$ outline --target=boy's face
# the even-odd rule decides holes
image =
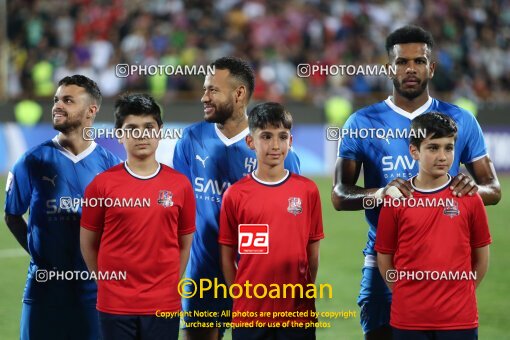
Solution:
[[[258,164],[260,165],[264,164],[272,167],[277,166],[283,163],[292,145],[292,136],[289,129],[282,127],[267,126],[265,129],[257,129],[246,137],[246,141],[249,147],[256,152]]]
[[[419,149],[414,145],[410,144],[410,151],[413,158],[419,162],[419,171],[433,177],[440,177],[446,175],[452,165],[454,157],[454,145],[455,141],[453,136],[434,139],[431,139],[431,135],[422,141]]]
[[[157,133],[160,129],[155,119],[150,115],[137,116],[133,115],[128,115],[125,119],[121,129],[125,130],[123,137],[119,140],[124,146],[128,155],[139,159],[143,159],[149,157],[154,156],[159,143],[159,138],[157,138]]]

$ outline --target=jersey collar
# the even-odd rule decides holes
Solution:
[[[414,185],[414,181],[417,176],[418,175],[413,176],[410,180],[411,186],[417,191],[423,193],[435,193],[440,191],[444,189],[448,186],[449,186],[452,180],[451,174],[447,173],[448,179],[448,181],[443,185],[439,187],[430,189],[424,189],[418,188]]]
[[[58,139],[58,135],[51,140],[60,153],[69,159],[74,163],[78,163],[92,153],[95,149],[97,145],[94,141],[92,141],[90,146],[86,149],[77,155],[75,155],[71,152],[59,144]]]
[[[243,139],[247,136],[249,132],[249,128],[248,127],[235,136],[231,138],[228,138],[218,129],[217,124],[214,124],[214,128],[217,135],[220,140],[227,146],[229,146]]]
[[[157,176],[161,169],[161,163],[158,162],[158,166],[155,172],[154,173],[147,176],[141,176],[132,171],[129,167],[127,163],[127,161],[125,161],[124,164],[124,166],[127,172],[132,176],[138,179],[146,180]]]
[[[394,111],[399,114],[411,120],[415,118],[416,116],[421,114],[425,112],[429,108],[432,103],[433,99],[429,96],[427,101],[420,107],[414,111],[412,112],[408,112],[397,106],[396,106],[392,100],[392,96],[389,96],[384,102]]]
[[[259,183],[268,186],[277,186],[283,183],[288,179],[290,175],[290,171],[286,169],[286,173],[283,178],[277,181],[273,182],[264,181],[255,176],[255,171],[252,172],[251,175],[254,180]]]

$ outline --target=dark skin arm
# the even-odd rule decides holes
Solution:
[[[366,189],[356,185],[359,178],[362,162],[338,157],[336,165],[333,189],[331,199],[336,210],[363,210],[363,198],[367,196],[373,196],[379,188],[374,188]],[[450,188],[458,197],[469,195],[479,192],[485,205],[490,205],[497,204],[501,198],[501,191],[499,182],[493,165],[489,157],[486,156],[466,166],[473,179],[461,173],[454,177],[452,184]],[[382,195],[386,195],[386,190],[391,186],[397,187],[405,197],[411,197],[413,190],[409,182],[400,178],[396,178],[385,186]]]
[[[27,232],[27,224],[23,217],[24,216],[16,215],[5,214],[4,218],[5,222],[9,229],[16,239],[21,246],[29,253],[28,249]]]

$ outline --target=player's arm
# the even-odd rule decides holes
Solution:
[[[318,271],[319,265],[319,248],[320,242],[319,240],[309,241],[307,248],[308,260],[311,277],[313,283],[315,283]]]
[[[180,251],[180,277],[182,277],[184,273],[189,259],[190,251],[194,233],[190,233],[188,234],[180,235],[178,239]]]
[[[411,196],[413,190],[411,185],[408,181],[398,178],[392,181],[385,188],[374,188],[366,189],[356,185],[359,178],[362,162],[357,160],[348,159],[339,157],[336,163],[334,182],[331,198],[333,205],[336,210],[363,210],[363,199],[366,197],[373,197],[382,198],[387,194],[390,187],[395,187],[406,197]]]
[[[234,283],[237,272],[237,268],[235,262],[235,247],[228,245],[220,244],[220,259],[222,271],[225,279],[226,284],[230,287]]]
[[[97,259],[99,250],[101,234],[102,233],[89,230],[81,226],[80,235],[80,246],[83,257],[89,271],[92,272],[97,273],[98,268]]]
[[[29,252],[28,248],[27,233],[27,224],[22,215],[12,215],[6,213],[4,217],[5,222],[11,232],[14,236],[18,242],[27,252]]]
[[[495,205],[501,200],[501,189],[493,163],[488,156],[484,156],[484,157],[473,162],[465,165],[473,179],[460,172],[453,180],[450,189],[459,196],[472,195],[477,192],[480,194],[485,205]]]
[[[377,252],[377,262],[379,270],[382,276],[390,290],[392,290],[394,282],[388,281],[388,277],[387,272],[390,271],[394,270],[393,259],[394,255],[392,254],[386,254]]]
[[[488,269],[489,259],[489,245],[478,248],[472,248],[472,269],[476,274],[475,288],[477,288],[483,279]]]

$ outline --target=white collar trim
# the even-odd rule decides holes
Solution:
[[[92,141],[90,146],[79,154],[75,155],[71,152],[59,144],[58,139],[58,135],[57,135],[52,139],[53,145],[57,148],[59,152],[69,159],[74,163],[78,163],[92,153],[95,149],[97,145],[94,141]]]
[[[227,146],[229,146],[243,139],[247,136],[249,132],[249,128],[248,127],[235,136],[231,138],[228,138],[218,129],[217,124],[214,123],[214,128],[217,135],[222,142]]]
[[[158,174],[161,168],[161,165],[158,161],[158,166],[155,172],[152,174],[146,176],[142,176],[137,174],[130,169],[127,163],[125,160],[124,165],[129,174],[136,178],[144,180],[153,178],[154,177]]]
[[[415,118],[416,116],[421,114],[425,112],[430,106],[432,103],[433,99],[429,96],[427,101],[420,107],[414,111],[412,112],[408,112],[397,106],[392,100],[392,96],[389,96],[384,102],[393,110],[397,113],[411,120]]]
[[[283,178],[277,181],[273,182],[264,181],[260,179],[255,175],[255,171],[252,172],[252,176],[254,180],[262,184],[271,186],[280,184],[285,181],[289,177],[290,173],[289,170],[285,169],[286,173]]]
[[[412,187],[416,190],[423,193],[427,193],[439,191],[443,189],[449,185],[451,181],[452,178],[450,174],[448,173],[447,172],[448,180],[444,185],[443,185],[439,187],[430,189],[423,189],[419,188],[414,185],[414,180],[416,179],[417,175],[412,177],[410,181]]]

